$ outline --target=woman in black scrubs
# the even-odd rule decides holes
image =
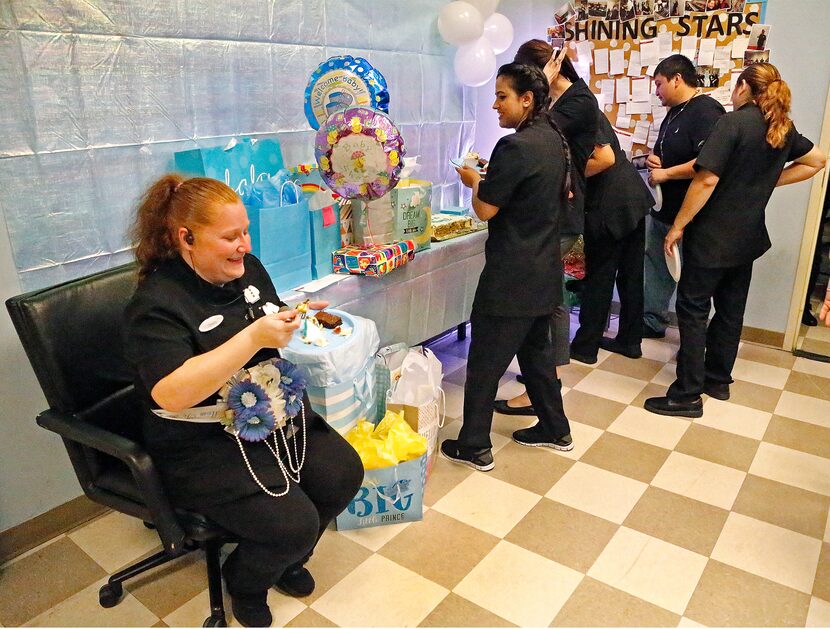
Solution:
[[[571,186],[572,196],[563,212],[560,227],[560,254],[566,256],[584,230],[586,185],[585,167],[595,148],[599,111],[596,99],[590,89],[578,75],[565,49],[555,50],[545,41],[534,39],[526,42],[520,46],[514,58],[514,62],[537,67],[544,70],[549,83],[550,115],[566,138],[571,154]],[[554,314],[554,366],[558,367],[570,363],[570,316],[567,308],[561,304]],[[516,415],[536,415],[526,393],[507,401],[499,400],[495,402],[495,410],[503,414]]]
[[[273,585],[292,596],[306,596],[314,590],[314,580],[303,566],[329,522],[346,507],[359,488],[364,470],[356,452],[311,409],[305,396],[290,454],[284,451],[292,441],[277,440],[281,466],[264,441],[244,444],[247,461],[242,458],[237,441],[216,422],[200,423],[188,418],[187,408],[215,405],[219,390],[236,371],[279,356],[278,348],[286,346],[300,322],[296,312],[282,304],[263,265],[252,255],[246,210],[236,193],[222,182],[204,178],[183,179],[177,175],[166,175],[150,187],[139,206],[133,230],[139,269],[139,285],[127,309],[126,353],[134,368],[136,387],[146,407],[143,428],[146,445],[160,471],[166,489],[175,505],[200,512],[239,538],[239,543],[222,568],[236,619],[246,626],[269,626],[272,618],[265,597]]]
[[[568,197],[569,155],[565,139],[547,113],[548,83],[540,69],[514,63],[502,66],[497,74],[495,108],[499,115],[499,126],[517,131],[500,139],[492,154],[485,181],[471,168],[458,169],[463,183],[473,190],[473,208],[480,219],[489,221],[489,234],[485,249],[485,265],[479,281],[471,315],[472,335],[467,366],[463,423],[458,439],[443,440],[440,453],[448,459],[486,472],[494,467],[490,437],[492,407],[499,381],[514,356],[518,358],[531,400],[540,420],[533,427],[513,432],[513,440],[523,445],[568,450],[573,449],[569,424],[562,406],[561,385],[553,374],[553,348],[551,317],[562,299],[562,269],[559,245],[559,221]]]
[[[738,349],[754,260],[772,247],[765,224],[765,207],[775,187],[798,182],[812,177],[824,167],[826,159],[821,151],[797,132],[789,116],[791,92],[774,65],[759,62],[747,68],[740,75],[732,94],[733,112],[721,117],[703,146],[694,166],[696,173],[664,245],[666,255],[671,255],[673,245],[683,237],[683,262],[676,306],[681,340],[677,363],[677,377],[665,396],[646,399],[645,409],[658,414],[692,417],[703,416],[701,393],[723,400],[729,399],[731,375]],[[707,327],[707,321],[713,302],[716,313]]]

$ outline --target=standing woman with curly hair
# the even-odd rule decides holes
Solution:
[[[463,184],[472,189],[472,206],[478,217],[489,222],[489,234],[485,248],[485,265],[479,280],[471,315],[472,335],[468,358],[462,427],[457,439],[444,440],[440,451],[445,458],[485,472],[494,468],[490,436],[494,401],[499,381],[515,355],[518,359],[531,400],[540,420],[535,426],[512,433],[517,444],[572,450],[569,423],[563,409],[560,384],[554,374],[551,316],[562,300],[562,270],[559,235],[561,216],[566,207],[569,191],[570,157],[564,136],[548,114],[548,82],[540,68],[513,63],[502,66],[497,75],[494,108],[498,112],[499,126],[517,131],[500,139],[494,149],[485,180],[472,168],[458,169]]]
[[[672,255],[673,245],[683,237],[683,262],[676,307],[681,340],[677,363],[677,377],[665,396],[646,399],[645,409],[658,414],[691,417],[703,416],[701,393],[723,400],[729,399],[732,369],[736,358],[754,261],[772,247],[765,224],[765,208],[775,187],[803,181],[815,175],[825,166],[826,157],[819,148],[798,133],[789,116],[791,93],[776,67],[766,63],[758,63],[743,70],[732,93],[733,112],[720,117],[702,148],[694,166],[696,173],[664,244],[666,255]],[[708,316],[713,303],[716,314],[707,325]]]

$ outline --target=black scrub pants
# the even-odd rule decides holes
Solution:
[[[200,512],[219,525],[240,538],[237,548],[227,559],[223,570],[229,594],[240,596],[260,594],[267,591],[282,575],[286,568],[306,563],[327,525],[345,508],[358,491],[363,477],[363,466],[355,450],[335,431],[327,427],[309,423],[306,456],[299,485],[290,480],[290,489],[287,495],[276,498],[261,492],[224,504],[200,508]]]
[[[720,384],[729,384],[733,382],[731,375],[739,347],[744,315],[751,279],[753,263],[739,266],[727,268],[703,268],[686,264],[682,269],[678,290],[676,309],[680,334],[680,348],[677,360],[676,380],[670,387],[667,394],[669,398],[682,402],[694,401],[702,394],[705,383]],[[706,326],[712,303],[716,313]]]
[[[615,281],[620,299],[620,314],[617,341],[625,345],[640,345],[642,338],[642,328],[644,293],[645,217],[632,232],[619,240],[606,236],[598,236],[586,230],[585,249],[586,274],[580,299],[579,328],[571,345],[574,353],[584,356],[596,356],[607,324]]]
[[[495,316],[477,313],[474,307],[471,317],[471,339],[467,367],[464,398],[463,423],[458,439],[461,446],[479,449],[492,447],[490,436],[494,403],[500,379],[515,355],[524,376],[527,392],[541,424],[552,439],[558,439],[570,433],[569,424],[564,412],[561,394],[561,384],[550,365],[555,364],[550,314],[536,317]]]

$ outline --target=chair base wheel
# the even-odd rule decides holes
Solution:
[[[219,618],[213,616],[209,616],[204,622],[202,626],[205,627],[227,627],[227,622],[224,616]]]
[[[119,603],[123,595],[123,587],[121,583],[107,583],[99,589],[99,602],[102,607],[107,608],[113,607]]]

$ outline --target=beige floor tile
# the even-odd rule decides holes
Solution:
[[[605,398],[625,404],[631,403],[646,385],[645,381],[601,370],[596,369],[577,383],[574,389],[590,394]]]
[[[665,396],[668,386],[659,385],[654,383],[648,383],[632,402],[629,405],[639,408],[643,408],[646,400],[651,397],[660,397]]]
[[[830,542],[830,514],[829,512],[828,516],[823,540],[826,542]]]
[[[193,552],[183,557],[126,582],[125,589],[157,617],[162,618],[173,612],[208,587],[205,561],[203,552]]]
[[[830,499],[826,496],[753,475],[749,473],[732,508],[735,512],[819,539],[823,537]]]
[[[433,508],[442,513],[498,537],[503,537],[521,520],[540,499],[539,495],[509,484],[482,473],[477,473],[468,477],[435,504]]]
[[[334,531],[330,530],[325,532],[317,546],[307,566],[314,577],[316,584],[315,590],[310,596],[303,598],[302,602],[308,605],[332,588],[343,578],[371,555],[371,551],[364,546]],[[398,534],[406,534],[407,528]],[[392,538],[392,544],[398,536]]]
[[[495,469],[489,473],[490,476],[543,496],[565,473],[574,463],[563,457],[550,456],[546,448],[538,448],[523,446],[512,441],[499,451],[498,459]]]
[[[552,626],[571,627],[662,627],[675,626],[680,619],[676,614],[591,578],[586,577],[556,617]]]
[[[830,356],[830,342],[809,338],[804,338],[800,348],[804,351],[825,356]]]
[[[37,551],[4,566],[0,575],[0,623],[6,626],[18,626],[56,605],[106,576],[106,572],[69,538],[62,536],[57,541],[42,547]]]
[[[102,608],[98,603],[98,589],[107,582],[105,577],[27,622],[25,626],[50,627],[94,626],[101,627],[145,627],[155,623],[160,619],[131,595],[126,593],[117,606],[108,609]]]
[[[655,339],[643,339],[641,346],[643,357],[649,359],[663,363],[669,363],[673,361],[678,350],[679,344]]]
[[[205,590],[173,612],[161,619],[170,627],[200,627],[204,621],[210,614],[209,591]],[[273,617],[272,626],[283,626],[306,609],[306,605],[297,599],[283,595],[272,588],[268,593],[267,602]],[[226,616],[229,627],[238,627],[242,626],[233,616],[229,596],[226,591],[224,595]]]
[[[744,480],[745,472],[677,452],[672,452],[661,469],[651,482],[653,486],[719,507],[727,510],[731,508]]]
[[[626,408],[625,404],[579,391],[572,388],[563,398],[565,412],[570,421],[585,424],[603,430],[607,428],[618,416]]]
[[[543,452],[576,461],[586,452],[603,433],[602,430],[589,425],[575,421],[570,421],[571,433],[574,446],[572,450],[566,452],[544,448]]]
[[[749,469],[752,464],[759,446],[759,441],[698,424],[693,422],[676,447],[676,451],[722,465],[745,471]]]
[[[809,602],[809,596],[795,590],[715,560],[710,560],[700,580],[697,588],[686,610],[686,616],[707,626],[738,626],[763,627],[804,626]]]
[[[780,389],[765,386],[739,380],[737,380],[730,385],[730,402],[750,408],[771,413],[775,410],[782,392]]]
[[[431,507],[444,496],[466,478],[474,473],[472,468],[455,464],[443,458],[438,454],[430,476],[427,480],[424,492],[424,504]],[[441,439],[447,438],[442,433],[439,437],[439,444]]]
[[[705,627],[706,625],[696,622],[684,616],[681,619],[677,626],[678,627]]]
[[[806,334],[806,338],[818,340],[830,343],[830,329],[823,325],[817,326],[809,326]]]
[[[388,542],[415,522],[404,522],[406,523],[392,524],[352,530],[337,531],[337,533],[352,541],[357,543],[374,552],[378,550]]]
[[[732,378],[774,388],[783,389],[789,376],[789,369],[770,365],[740,358],[737,358],[732,371]]]
[[[758,440],[762,439],[772,415],[771,413],[748,408],[726,401],[722,401],[712,398],[705,400],[703,408],[704,412],[703,417],[695,419],[694,423],[702,425]]]
[[[762,443],[759,448],[749,472],[759,476],[830,496],[830,460],[810,454],[768,443]]]
[[[594,370],[589,366],[573,361],[570,364],[558,367],[558,373],[563,385],[571,389],[583,378]]]
[[[788,391],[784,391],[775,410],[775,414],[811,423],[825,427],[830,428],[830,401],[820,399],[810,396],[802,395]]]
[[[670,363],[665,363],[662,367],[654,376],[650,381],[654,384],[666,387],[670,386],[676,380],[676,364]]]
[[[618,524],[622,523],[647,488],[645,483],[580,462],[577,462],[546,495],[546,497]]]
[[[785,386],[785,390],[802,395],[815,397],[826,401],[830,401],[830,378],[827,378],[795,371],[792,371],[788,380]]]
[[[432,508],[425,516],[423,521],[401,533],[383,547],[379,553],[385,557],[448,589],[455,587],[470,570],[493,549],[498,542],[498,538],[443,514]],[[452,552],[446,552],[451,548]]]
[[[810,603],[809,610],[805,627],[830,627],[830,602],[829,602],[813,597]]]
[[[322,628],[331,627],[337,627],[337,625],[320,614],[309,608],[307,608],[296,616],[284,626],[289,627],[318,627]]]
[[[791,369],[796,361],[796,359],[791,352],[786,351],[745,342],[742,342],[738,353],[738,357],[746,360],[769,365],[781,368]]]
[[[830,378],[830,364],[799,357],[795,359],[795,362],[793,366],[794,371],[811,374],[826,378]]]
[[[608,432],[620,435],[662,448],[673,449],[677,444],[691,424],[688,420],[682,418],[663,416],[651,413],[641,408],[628,406],[608,428]]]
[[[716,543],[728,516],[728,511],[655,487],[650,486],[624,522],[625,526],[705,556],[710,554]]]
[[[610,432],[605,432],[582,457],[581,461],[642,482],[649,483],[664,463],[670,452],[669,450]]]
[[[486,558],[480,562],[453,591],[459,595],[511,622],[521,626],[548,626],[584,577],[581,573],[510,543],[502,540]]]
[[[643,357],[639,359],[630,359],[618,354],[614,354],[606,359],[598,368],[599,369],[626,376],[644,381],[651,381],[655,376],[664,367],[664,362]]]
[[[158,535],[155,531],[146,528],[140,520],[117,512],[112,512],[71,533],[69,537],[108,572],[112,573],[154,550],[160,550],[161,545]]]
[[[456,594],[451,592],[418,626],[423,627],[515,627],[516,625]]]
[[[707,562],[707,558],[701,555],[625,527],[621,527],[587,574],[593,578],[680,615],[684,612]]]
[[[448,595],[448,590],[380,555],[373,555],[310,606],[312,609],[342,627],[366,626],[416,626]]]
[[[817,597],[830,602],[830,544],[823,542],[815,578],[812,594]]]
[[[454,384],[445,382],[442,385],[446,399],[445,414],[447,418],[458,419],[463,416],[463,408],[464,390],[462,386],[458,386]]]
[[[584,573],[588,570],[617,530],[619,526],[606,520],[549,499],[543,498],[510,532],[504,539],[554,561]]]
[[[711,555],[714,559],[806,593],[811,593],[821,547],[821,541],[765,522],[736,513],[730,513],[721,535]]]

